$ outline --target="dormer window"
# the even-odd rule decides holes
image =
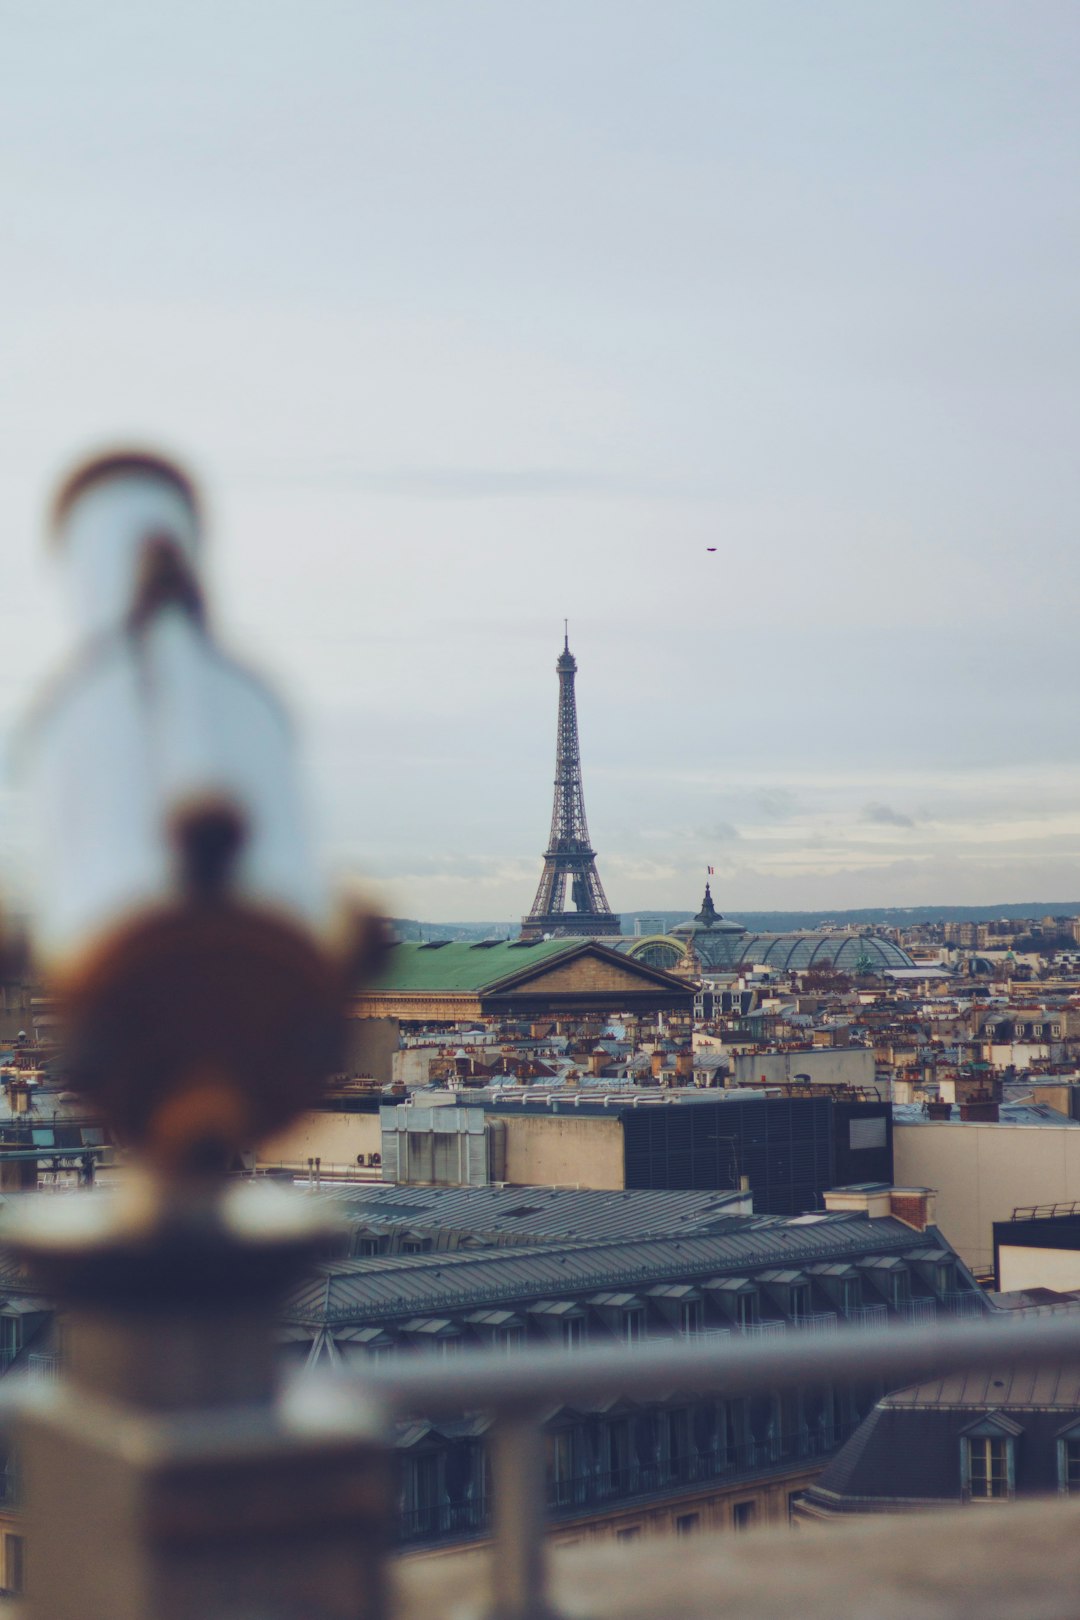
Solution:
[[[957,1291],[956,1268],[952,1262],[942,1262],[935,1267],[935,1281],[936,1291],[940,1296]]]
[[[0,1315],[0,1364],[6,1364],[13,1360],[20,1350],[22,1337],[21,1333],[22,1323],[19,1316]]]
[[[736,1318],[740,1326],[744,1328],[755,1325],[759,1319],[759,1303],[757,1289],[738,1294],[736,1301]]]
[[[797,1321],[803,1320],[809,1315],[810,1307],[810,1292],[808,1284],[793,1284],[789,1291],[789,1312],[792,1320]]]
[[[686,1300],[681,1303],[680,1310],[680,1329],[683,1334],[694,1334],[700,1332],[702,1327],[702,1306],[700,1300]]]
[[[1065,1495],[1080,1495],[1080,1423],[1074,1423],[1059,1433],[1057,1441],[1058,1479],[1059,1492]]]
[[[971,1500],[984,1500],[1006,1498],[1011,1494],[1009,1483],[1009,1456],[1011,1441],[1002,1436],[986,1436],[967,1439],[965,1443],[968,1449],[968,1495]]]
[[[967,1430],[961,1438],[961,1475],[962,1493],[965,1500],[972,1503],[1011,1499],[1015,1493],[1015,1454],[1017,1437],[1022,1433],[1021,1428],[1003,1413],[991,1413]]]
[[[847,1315],[862,1306],[862,1287],[861,1280],[857,1278],[846,1278],[841,1280],[840,1287],[840,1302],[842,1311]]]

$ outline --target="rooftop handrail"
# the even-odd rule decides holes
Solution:
[[[425,1358],[382,1365],[362,1375],[336,1375],[341,1384],[383,1404],[393,1415],[453,1418],[472,1412],[492,1413],[495,1532],[493,1613],[501,1620],[552,1620],[546,1593],[544,1527],[548,1488],[541,1422],[546,1409],[620,1396],[642,1400],[675,1390],[720,1389],[746,1395],[843,1380],[879,1379],[889,1388],[959,1372],[1044,1365],[1080,1355],[1080,1314],[1030,1321],[1004,1320],[997,1314],[982,1321],[900,1325],[870,1336],[851,1326],[825,1336],[787,1334],[764,1340],[737,1333],[722,1341],[690,1335],[669,1342],[584,1348],[569,1356],[561,1349],[525,1351],[511,1358],[496,1352],[479,1352],[447,1362]]]

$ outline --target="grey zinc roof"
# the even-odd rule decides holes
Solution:
[[[294,1288],[281,1314],[285,1321],[324,1322],[376,1320],[588,1293],[603,1289],[631,1289],[642,1285],[712,1279],[725,1272],[741,1276],[778,1264],[793,1268],[813,1261],[855,1259],[863,1256],[904,1254],[925,1246],[924,1236],[892,1217],[871,1222],[863,1215],[836,1214],[811,1225],[793,1223],[782,1217],[745,1217],[724,1233],[593,1244],[540,1246],[489,1251],[323,1262],[314,1276]]]
[[[1052,1365],[1044,1368],[1000,1369],[990,1372],[965,1372],[897,1390],[887,1395],[881,1404],[885,1407],[972,1409],[980,1412],[1001,1406],[1011,1409],[1060,1409],[1080,1413],[1080,1367]]]
[[[532,1244],[564,1238],[591,1241],[662,1234],[722,1230],[733,1218],[730,1207],[746,1195],[725,1191],[607,1190],[538,1187],[436,1188],[385,1184],[351,1185],[327,1189],[325,1194],[348,1219],[382,1230],[408,1222],[411,1230],[433,1229],[487,1237],[493,1244]]]

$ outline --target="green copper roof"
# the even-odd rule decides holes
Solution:
[[[578,938],[560,937],[525,945],[508,942],[476,945],[465,942],[434,943],[400,942],[392,947],[385,968],[368,988],[368,992],[479,991],[507,977],[580,947],[586,941]]]

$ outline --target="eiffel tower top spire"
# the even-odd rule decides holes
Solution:
[[[523,921],[522,938],[536,938],[545,935],[616,935],[621,928],[607,901],[595,866],[595,853],[591,847],[584,806],[575,692],[576,661],[568,646],[568,623],[564,620],[564,648],[557,661],[559,693],[556,771],[551,828],[541,878],[531,911]]]

